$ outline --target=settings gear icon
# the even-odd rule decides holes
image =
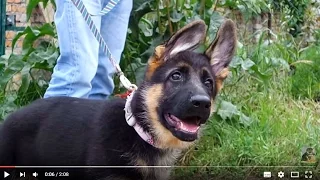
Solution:
[[[285,172],[282,171],[278,172],[278,176],[279,178],[283,178],[284,177],[284,173]]]

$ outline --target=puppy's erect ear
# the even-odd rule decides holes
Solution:
[[[223,69],[227,68],[233,57],[236,49],[237,38],[235,25],[232,20],[227,19],[222,25],[221,25],[215,39],[208,48],[205,53],[210,59],[210,63],[212,68],[212,70],[215,76],[219,76]]]
[[[214,40],[206,51],[205,54],[209,57],[212,70],[213,73],[216,77],[216,85],[217,91],[220,91],[223,86],[223,81],[225,80],[229,73],[228,66],[232,59],[235,53],[237,40],[236,29],[236,27],[232,20],[227,19],[222,25],[221,25],[218,32],[217,31],[216,39]]]
[[[174,34],[165,44],[157,46],[154,53],[150,58],[148,62],[145,79],[149,80],[157,68],[172,56],[182,51],[187,50],[193,50],[199,46],[205,39],[206,34],[206,30],[207,28],[205,24],[202,20],[198,20],[192,22],[185,26]]]
[[[198,47],[198,45],[204,41],[206,34],[206,26],[203,20],[197,20],[192,22],[185,26],[174,34],[167,42],[165,45],[164,59],[167,60],[167,58],[182,51],[189,50],[193,50]]]

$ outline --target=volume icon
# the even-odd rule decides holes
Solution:
[[[32,177],[37,177],[38,175],[37,171],[36,173],[35,171],[32,175],[34,176]]]

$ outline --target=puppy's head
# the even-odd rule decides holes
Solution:
[[[206,26],[204,22],[200,20],[187,25],[176,33],[164,44],[157,47],[154,54],[149,60],[144,81],[139,88],[135,95],[132,104],[134,116],[136,116],[138,123],[155,138],[156,145],[161,148],[185,148],[198,138],[198,132],[201,124],[205,124],[213,110],[214,102],[215,97],[222,87],[223,81],[228,76],[228,66],[234,54],[236,47],[236,29],[234,23],[230,20],[226,20],[221,26],[215,39],[204,53],[198,53],[191,51],[197,48],[199,44],[203,42],[206,36]]]

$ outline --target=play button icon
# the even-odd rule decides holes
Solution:
[[[8,177],[10,174],[5,171],[4,172],[4,178]]]

